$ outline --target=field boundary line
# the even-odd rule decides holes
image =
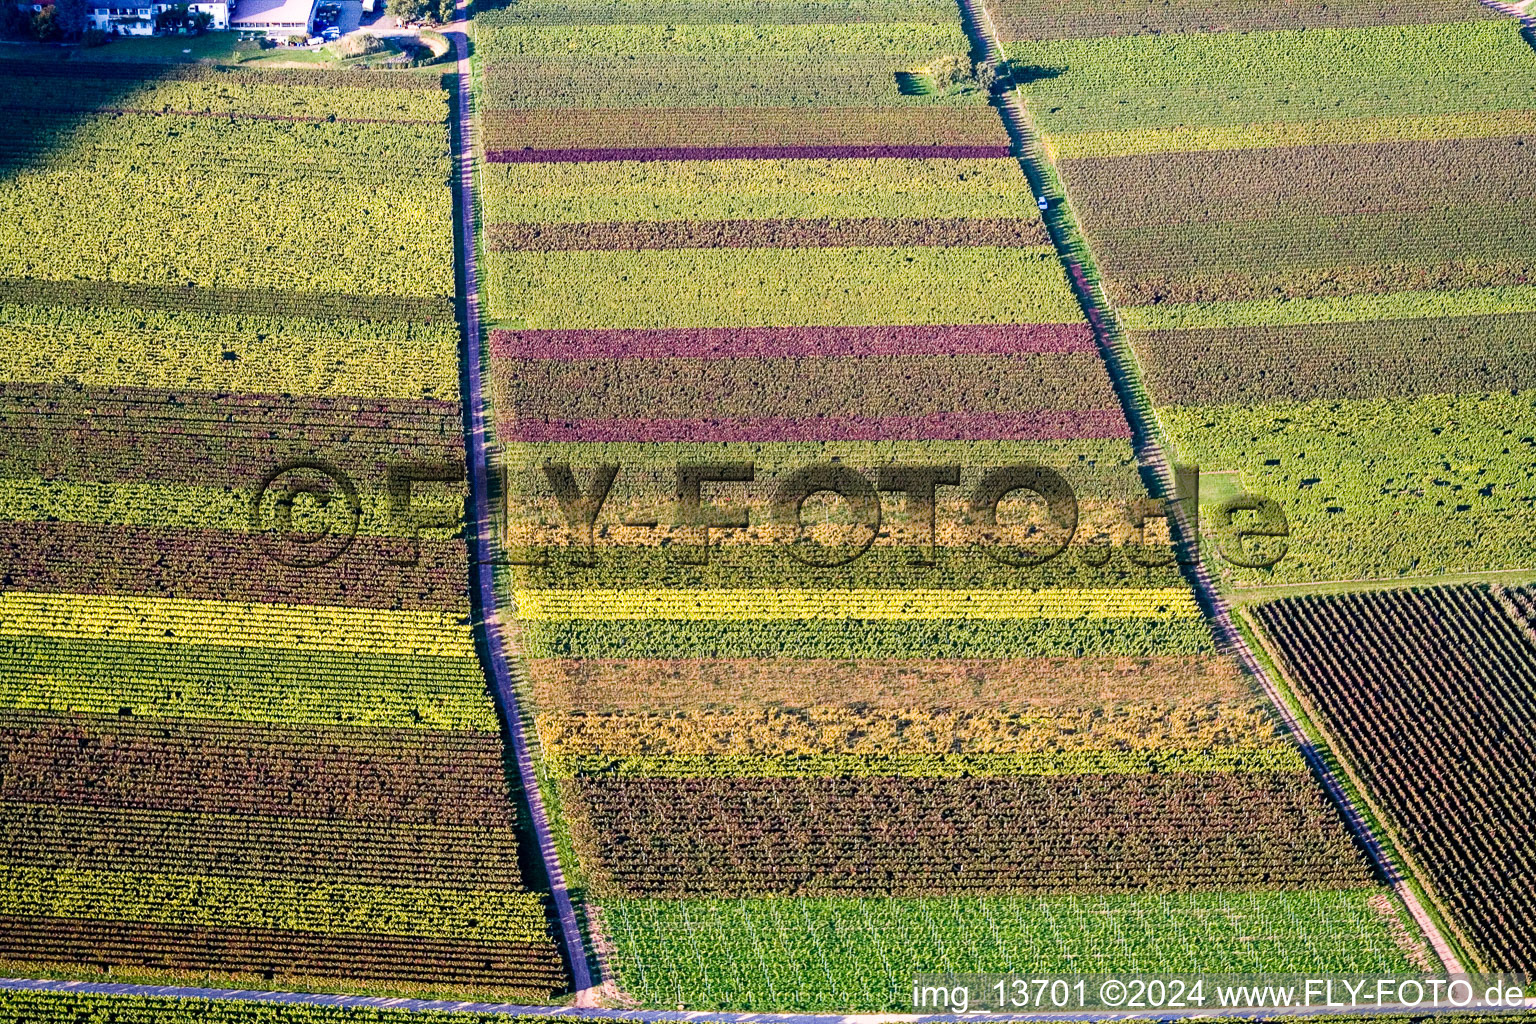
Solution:
[[[462,254],[461,279],[463,288],[465,421],[470,472],[472,524],[470,530],[473,596],[477,600],[485,663],[506,728],[561,932],[560,936],[578,1001],[590,998],[591,980],[585,945],[563,874],[526,733],[526,721],[516,695],[502,637],[495,583],[494,519],[490,511],[489,474],[482,372],[483,345],[477,256],[478,232],[474,94],[469,35],[469,0],[458,0],[459,20],[443,29],[453,42],[456,60],[456,96],[454,126],[456,231]]]
[[[1233,621],[1231,608],[1200,555],[1200,539],[1191,528],[1184,500],[1180,501],[1168,452],[1170,448],[1142,379],[1142,370],[1106,294],[1090,250],[1052,162],[1043,152],[1043,139],[1033,127],[998,34],[984,5],[978,18],[975,0],[957,0],[965,27],[983,54],[1003,60],[1002,90],[995,103],[1037,199],[1046,203],[1043,216],[1070,283],[1100,344],[1102,355],[1126,411],[1143,477],[1154,497],[1168,497],[1170,533],[1195,597],[1208,618],[1219,647],[1236,656],[1247,672],[1257,679],[1314,774],[1340,812],[1375,869],[1405,905],[1449,973],[1463,973],[1462,966],[1415,891],[1395,869],[1371,827],[1284,698],[1278,686]]]
[[[1302,588],[1343,587],[1336,593],[1349,593],[1361,591],[1394,589],[1394,585],[1399,583],[1406,587],[1427,586],[1453,586],[1474,585],[1494,576],[1521,575],[1536,577],[1536,567],[1412,576],[1344,578],[1276,584],[1246,584],[1236,581],[1230,586],[1235,596],[1246,598],[1242,592],[1261,593],[1282,590],[1298,590]],[[1266,600],[1261,597],[1254,600]]]

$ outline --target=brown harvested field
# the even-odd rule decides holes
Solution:
[[[0,853],[5,864],[56,870],[194,875],[333,883],[519,891],[523,886],[515,829],[384,825],[374,820],[293,818],[270,815],[239,815],[42,804],[0,801]]]
[[[265,979],[294,978],[325,984],[319,979],[350,979],[506,987],[510,978],[516,985],[546,995],[566,987],[564,967],[552,943],[517,943],[363,934],[324,934],[251,928],[236,929],[180,924],[0,916],[0,959],[71,965],[75,972],[84,964],[134,969],[257,974]]]
[[[1342,216],[1387,212],[1418,214],[1454,207],[1530,206],[1536,203],[1536,136],[1522,136],[1220,150],[1064,160],[1061,170],[1078,202],[1079,215],[1089,233],[1120,227],[1266,220],[1284,217]]]
[[[1320,324],[1129,332],[1149,386],[1161,404],[1188,405],[1408,397],[1429,394],[1485,392],[1536,387],[1536,360],[1532,359],[1531,339],[1536,336],[1536,314],[1512,314]]]
[[[1369,884],[1369,869],[1333,806],[1308,773],[1231,772],[995,778],[719,779],[579,779],[562,782],[563,803],[571,813],[573,837],[595,892],[636,896],[744,895],[927,895],[969,893],[1114,892],[1344,888]]]
[[[1061,166],[1104,272],[1112,299],[1125,304],[1317,297],[1401,290],[1429,290],[1529,283],[1536,268],[1536,238],[1529,212],[1536,204],[1536,138],[1518,135],[1506,137],[1240,149],[1065,160]]]
[[[759,148],[777,146],[814,147],[909,145],[926,146],[1009,145],[1000,120],[989,106],[969,107],[770,108],[590,109],[497,110],[484,115],[482,144],[487,151],[594,149],[633,150],[726,147]]]
[[[940,247],[970,246],[1023,247],[1051,244],[1042,221],[1022,218],[898,219],[894,218],[808,219],[797,220],[659,221],[585,223],[497,223],[485,229],[492,249],[503,251],[543,251],[600,249],[749,248],[805,248],[926,245]]]
[[[255,534],[234,530],[147,527],[64,522],[0,522],[0,560],[11,588],[33,592],[142,595],[168,598],[334,605],[386,609],[446,609],[468,614],[469,604],[463,585],[468,569],[462,541],[422,539],[414,545],[407,539],[359,535],[328,569],[293,567],[277,560]],[[415,564],[403,564],[415,550]]]
[[[1110,271],[1107,287],[1112,301],[1125,305],[1335,297],[1403,291],[1441,291],[1536,283],[1536,256],[1493,259],[1452,259],[1413,264],[1389,263],[1359,265],[1335,264],[1254,271],[1242,269]],[[1251,262],[1266,263],[1263,253],[1250,253]],[[1200,263],[1198,257],[1190,257],[1186,262]]]
[[[501,741],[496,734],[431,732],[427,730],[281,726],[10,711],[0,731],[0,762],[7,766],[0,782],[2,800],[219,814],[249,814],[373,820],[404,824],[510,827],[516,819],[503,774]]]
[[[1189,224],[1121,226],[1089,232],[1112,276],[1118,273],[1240,271],[1252,274],[1290,272],[1365,265],[1394,268],[1432,267],[1452,263],[1528,268],[1536,261],[1536,232],[1531,231],[1530,205],[1503,204],[1438,210],[1425,213],[1374,212],[1334,216],[1295,216]]]
[[[1009,754],[1088,750],[1226,749],[1283,743],[1272,711],[1258,695],[1243,701],[1197,702],[1171,692],[1166,699],[1069,705],[1032,703],[976,709],[920,708],[883,709],[857,705],[825,705],[803,708],[769,705],[631,713],[539,714],[538,731],[544,751],[562,756],[586,754],[691,757],[721,755],[809,755],[832,754],[881,755]]]
[[[533,659],[528,666],[534,701],[540,712],[660,711],[687,707],[844,704],[896,710],[914,707],[991,709],[1010,704],[1055,705],[1167,699],[1172,693],[1189,702],[1246,700],[1253,694],[1233,660],[1219,657],[1109,657],[1072,658],[885,660],[807,660],[786,658],[692,659]]]
[[[1494,18],[1497,14],[1473,0],[1400,0],[1383,4],[1365,0],[1284,0],[1275,3],[1262,0],[1217,0],[1213,3],[1159,2],[1152,0],[1114,0],[1089,6],[1064,0],[988,0],[987,6],[1003,42],[1147,34],[1203,32],[1237,32],[1421,24]]]

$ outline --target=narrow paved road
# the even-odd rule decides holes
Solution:
[[[463,19],[445,27],[457,57],[457,101],[453,134],[457,175],[456,212],[464,319],[464,401],[470,470],[472,523],[469,536],[474,577],[473,589],[485,660],[511,744],[558,919],[579,1005],[592,999],[592,981],[581,931],[565,881],[525,730],[526,722],[514,688],[500,625],[495,582],[496,547],[493,535],[495,519],[491,513],[485,403],[482,386],[482,329],[476,241],[475,112],[471,70],[469,24]],[[467,0],[459,0],[460,13],[467,12]]]
[[[1157,420],[1137,362],[1106,295],[1090,251],[1058,179],[1025,110],[1019,90],[1010,81],[1005,100],[999,108],[1036,196],[1050,201],[1044,220],[1099,345],[1132,428],[1137,458],[1155,496],[1177,496],[1174,475]],[[1192,531],[1184,501],[1174,500],[1168,524],[1198,602],[1210,620],[1219,645],[1233,654],[1257,678],[1308,762],[1374,864],[1413,916],[1448,973],[1463,973],[1462,964],[1413,889],[1401,877],[1370,826],[1319,749],[1313,744],[1285,700],[1277,683],[1235,624],[1230,607],[1199,555],[1199,537]],[[1005,58],[1004,49],[984,6],[978,13],[974,0],[958,0],[967,30],[987,58]]]

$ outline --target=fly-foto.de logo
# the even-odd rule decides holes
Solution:
[[[342,559],[365,530],[389,540],[387,561],[399,566],[415,565],[419,561],[423,531],[457,531],[464,520],[464,464],[450,461],[397,463],[384,467],[377,477],[360,483],[338,465],[321,458],[301,458],[282,462],[267,473],[256,487],[249,505],[249,528],[264,551],[274,562],[296,569],[317,569]]]
[[[1270,568],[1284,557],[1291,529],[1282,508],[1270,498],[1239,492],[1201,510],[1198,467],[1176,466],[1174,491],[1167,497],[1080,495],[1062,471],[1030,463],[970,468],[959,464],[890,464],[864,468],[833,461],[765,471],[749,460],[633,467],[611,462],[582,467],[552,462],[523,469],[519,487],[503,477],[502,547],[513,564],[550,565],[552,558],[578,568],[598,565],[604,547],[631,544],[661,545],[678,564],[706,564],[732,534],[747,533],[776,545],[786,557],[804,566],[832,569],[852,564],[881,542],[902,543],[913,565],[935,565],[941,553],[959,550],[1022,570],[1068,558],[1096,567],[1118,556],[1137,566],[1152,568],[1195,560],[1195,546],[1183,540],[1205,535],[1217,556],[1234,566]]]

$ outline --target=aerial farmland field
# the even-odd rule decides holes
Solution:
[[[11,119],[0,163],[0,1021],[531,1021],[552,1012],[600,1023],[966,1014],[1210,1015],[1327,1008],[1393,1024],[1518,1022],[1536,961],[1529,730],[1536,702],[1536,28],[1521,7],[1462,0],[1066,4],[1065,0],[489,0],[471,5],[311,3],[289,27],[221,33],[222,0],[121,11],[55,0],[0,17],[0,107]],[[1320,1003],[1311,986],[1368,980],[1396,995]],[[1475,998],[1413,1001],[1404,992],[1460,979]]]

